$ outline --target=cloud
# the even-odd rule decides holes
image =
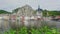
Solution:
[[[0,0],[0,9],[4,9],[5,10],[10,11],[18,7],[20,7],[26,4],[30,5],[31,6],[35,9],[37,9],[37,8],[39,4],[42,9],[55,10],[60,10],[60,0]]]
[[[43,1],[41,0],[40,5],[41,5],[43,9],[53,10],[60,10],[60,4],[60,0],[45,0]],[[58,8],[59,8],[59,9],[58,9]]]

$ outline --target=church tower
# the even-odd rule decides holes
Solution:
[[[40,18],[42,17],[42,8],[41,10],[40,5],[38,5],[37,13],[37,17]]]

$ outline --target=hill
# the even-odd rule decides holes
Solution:
[[[0,10],[0,14],[9,14],[12,13],[4,10]]]

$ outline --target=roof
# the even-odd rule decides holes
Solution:
[[[38,8],[38,11],[42,11],[42,9]]]
[[[42,9],[40,7],[39,5],[37,11],[42,11]]]

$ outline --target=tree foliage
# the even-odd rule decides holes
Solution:
[[[4,10],[0,10],[0,14],[9,14],[12,13]]]
[[[56,16],[60,15],[60,11],[52,11],[44,10],[43,12],[43,16]]]

